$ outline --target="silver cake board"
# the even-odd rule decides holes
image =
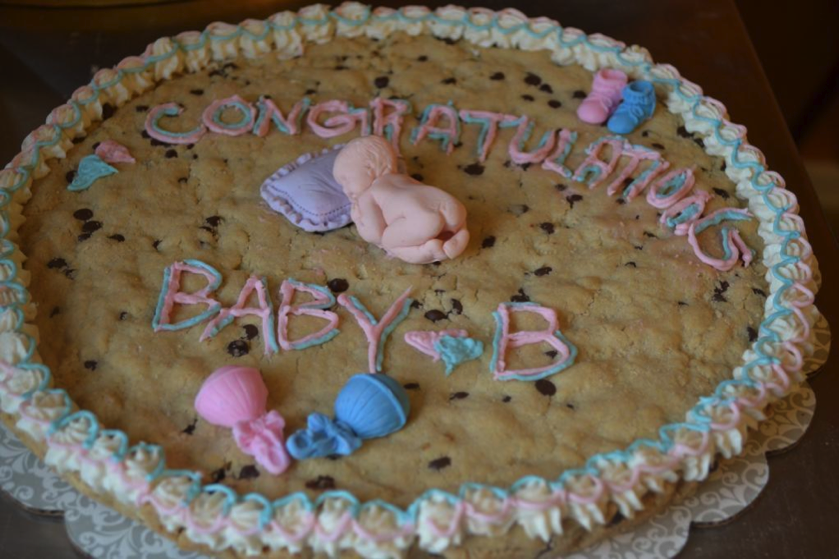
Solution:
[[[806,431],[813,416],[816,404],[815,394],[807,383],[803,383],[794,392],[773,405],[770,416],[750,437],[741,456],[719,462],[718,466],[691,496],[672,504],[665,510],[631,530],[604,540],[577,553],[573,558],[673,558],[683,549],[692,527],[702,530],[702,526],[717,525],[729,521],[755,501],[769,480],[769,467],[766,456],[791,448]],[[181,550],[172,542],[148,528],[81,494],[46,466],[0,422],[0,488],[28,511],[44,515],[63,516],[68,536],[75,547],[92,558],[201,558],[199,554]],[[813,356],[806,361],[804,369],[808,375],[815,373],[827,360],[832,336],[826,319],[821,316],[816,326],[816,348]]]

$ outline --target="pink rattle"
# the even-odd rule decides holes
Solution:
[[[214,425],[232,428],[235,441],[240,450],[253,457],[265,470],[274,475],[282,473],[290,465],[290,458],[286,450],[283,431],[285,422],[281,415],[275,410],[265,412],[268,392],[258,369],[234,366],[226,366],[216,370],[204,382],[196,397],[194,406],[199,415],[208,422]]]
[[[398,171],[397,154],[389,141],[377,136],[368,136],[352,140],[338,153],[333,166],[333,176],[351,202],[351,215],[361,238],[385,250],[388,254],[409,263],[421,264],[455,258],[464,251],[469,240],[469,232],[466,226],[466,209],[455,197],[438,188],[422,184]]]

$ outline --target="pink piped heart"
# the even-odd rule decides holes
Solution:
[[[106,140],[99,143],[95,150],[95,154],[107,163],[125,163],[132,164],[136,162],[136,161],[131,155],[129,151],[124,145],[112,140]]]

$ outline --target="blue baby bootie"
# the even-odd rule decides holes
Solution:
[[[628,134],[644,121],[652,117],[656,103],[656,97],[653,84],[648,81],[639,80],[629,83],[622,91],[623,100],[608,121],[607,126],[610,131],[619,134]]]

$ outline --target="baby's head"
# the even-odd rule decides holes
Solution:
[[[386,174],[397,173],[398,166],[396,153],[390,143],[384,138],[377,136],[367,136],[352,140],[340,151],[334,162],[333,171],[334,178],[342,187],[349,198],[354,199],[370,187],[376,179]]]

